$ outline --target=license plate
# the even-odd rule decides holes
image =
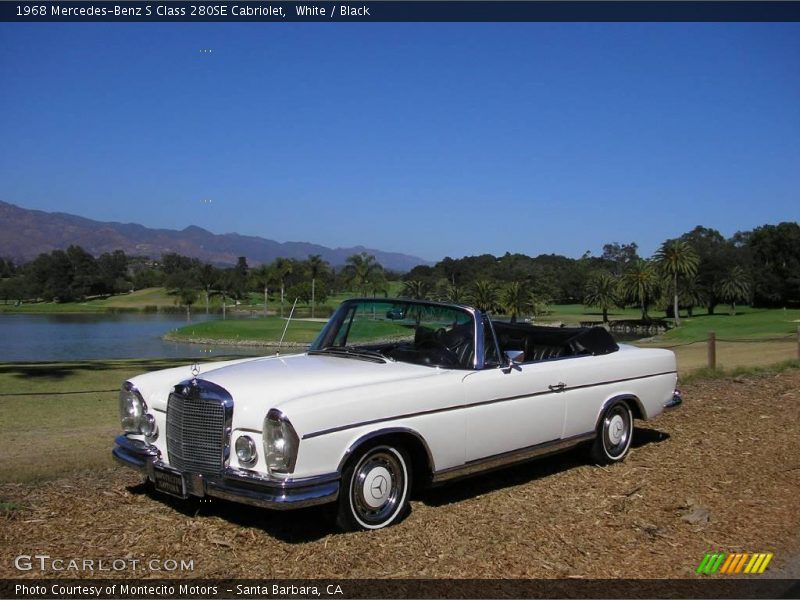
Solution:
[[[186,487],[184,478],[180,473],[176,473],[156,468],[154,471],[154,479],[155,489],[162,492],[181,498],[187,498]]]

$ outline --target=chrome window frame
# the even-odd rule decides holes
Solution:
[[[488,316],[483,312],[473,307],[462,304],[400,298],[378,298],[360,297],[343,301],[309,347],[309,351],[321,348],[321,341],[330,336],[334,329],[338,330],[344,326],[344,321],[350,309],[351,305],[366,302],[374,303],[378,302],[411,305],[419,305],[450,309],[468,314],[472,320],[474,354],[472,364],[472,369],[479,370],[484,368],[484,353],[483,318]],[[499,356],[499,347],[489,318],[489,324],[495,339],[493,340]]]

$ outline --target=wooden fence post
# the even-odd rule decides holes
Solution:
[[[708,333],[707,352],[708,368],[712,370],[716,370],[716,335],[713,331]]]
[[[797,359],[800,360],[800,326],[798,326],[797,329]]]

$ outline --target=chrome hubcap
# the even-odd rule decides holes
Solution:
[[[391,491],[391,485],[392,477],[388,470],[382,466],[377,466],[364,476],[363,483],[362,496],[366,504],[373,509],[382,506],[388,498]]]
[[[395,450],[387,447],[377,448],[364,456],[356,466],[350,490],[351,504],[354,515],[364,527],[380,527],[396,516],[406,492],[406,475],[404,466],[400,457]]]
[[[614,445],[618,445],[622,440],[624,432],[624,422],[621,416],[617,415],[614,415],[609,424],[609,440]]]
[[[627,449],[630,442],[631,432],[631,416],[627,407],[620,403],[612,408],[604,419],[603,436],[603,440],[606,452],[611,458],[616,458],[624,454]]]

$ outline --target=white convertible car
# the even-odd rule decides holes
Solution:
[[[650,419],[679,404],[675,355],[666,350],[618,346],[606,330],[539,327],[490,320],[486,314],[468,306],[408,300],[354,299],[343,303],[306,353],[253,358],[169,369],[137,376],[124,383],[119,397],[123,435],[117,436],[113,457],[141,471],[157,490],[183,498],[211,496],[279,510],[336,501],[336,521],[344,529],[377,529],[399,521],[407,510],[411,486],[438,483],[586,443],[596,462],[611,463],[623,460],[632,442],[634,418]]]

